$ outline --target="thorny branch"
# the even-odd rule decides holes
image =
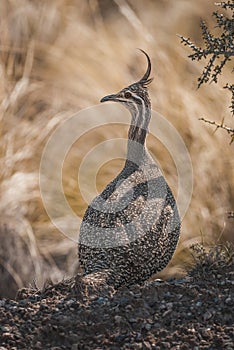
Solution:
[[[221,34],[217,36],[211,33],[205,22],[201,21],[202,36],[204,43],[204,48],[198,47],[188,38],[181,36],[180,35],[181,43],[190,48],[192,52],[188,57],[192,60],[198,61],[202,59],[208,59],[208,62],[198,80],[198,89],[203,83],[213,82],[217,83],[219,77],[222,73],[223,69],[227,62],[231,60],[234,55],[234,0],[230,0],[217,3],[214,4],[226,10],[231,10],[231,16],[229,17],[217,11],[213,13],[213,15],[217,23],[217,27],[221,30]],[[220,124],[200,118],[204,121],[214,125],[218,128],[225,129],[231,136],[231,143],[234,139],[234,133],[233,129],[226,126],[222,123]],[[228,84],[228,82],[224,88],[229,90],[232,95],[230,108],[233,115],[234,115],[234,84]]]
[[[230,133],[231,138],[230,145],[234,140],[234,128],[231,128],[227,126],[224,124],[224,120],[222,120],[222,122],[220,124],[214,121],[211,121],[204,118],[199,118],[199,120],[203,121],[212,125],[215,125],[216,126],[216,130],[215,131],[219,128],[226,130],[228,133],[229,135]]]

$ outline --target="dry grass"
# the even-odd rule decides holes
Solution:
[[[196,80],[203,67],[202,63],[191,63],[187,57],[188,53],[176,37],[177,33],[193,38],[199,43],[201,39],[198,29],[201,16],[212,26],[211,14],[214,8],[210,0],[187,1],[183,0],[172,1],[138,1],[128,0],[100,1],[96,0],[84,1],[71,0],[49,1],[25,1],[2,0],[0,6],[0,95],[1,99],[0,116],[0,207],[1,215],[7,215],[23,222],[27,220],[36,238],[36,244],[50,269],[47,276],[55,280],[66,274],[73,274],[77,267],[76,246],[72,241],[65,238],[51,223],[43,206],[39,189],[39,168],[42,151],[49,136],[54,129],[78,110],[97,104],[100,98],[106,94],[117,91],[140,77],[144,71],[145,61],[137,51],[137,47],[144,48],[152,57],[154,81],[150,88],[153,109],[161,113],[177,128],[189,151],[193,163],[194,186],[192,201],[183,222],[182,236],[175,257],[163,276],[179,274],[183,265],[189,259],[188,248],[191,244],[202,241],[215,242],[222,232],[223,239],[233,239],[233,218],[228,219],[226,213],[233,209],[233,146],[230,146],[225,132],[220,131],[214,134],[211,128],[198,121],[198,117],[208,117],[219,122],[224,116],[226,124],[231,125],[232,121],[228,111],[229,97],[222,87],[230,78],[227,71],[217,85],[205,86],[196,91]],[[81,161],[90,148],[102,141],[118,137],[126,137],[126,127],[115,126],[98,128],[81,137],[73,146],[66,158],[63,170],[63,184],[65,193],[70,205],[77,214],[82,216],[87,205],[81,197],[77,184],[77,172]],[[176,193],[177,177],[174,163],[165,147],[149,135],[148,146],[159,162],[170,185]],[[97,186],[100,191],[121,168],[122,161],[114,160],[100,169],[97,178]],[[66,219],[59,210],[56,194],[51,186],[50,197],[55,209],[66,226]]]

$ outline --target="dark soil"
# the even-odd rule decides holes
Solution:
[[[55,350],[64,349],[81,350],[90,349],[166,349],[197,350],[201,349],[218,350],[223,349],[234,350],[234,266],[233,262],[217,269],[213,266],[207,269],[202,264],[186,277],[181,280],[162,281],[158,280],[147,283],[142,286],[135,285],[129,288],[124,287],[116,291],[107,287],[104,293],[93,292],[86,298],[79,290],[79,278],[63,281],[56,285],[48,286],[41,291],[25,289],[20,291],[16,300],[0,299],[0,350],[9,349],[51,349]]]

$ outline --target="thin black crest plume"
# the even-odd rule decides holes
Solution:
[[[139,49],[146,57],[147,58],[148,66],[146,71],[142,78],[137,82],[137,84],[141,84],[143,87],[147,87],[147,85],[148,85],[152,82],[153,78],[149,78],[151,71],[151,63],[150,58],[146,52],[144,50],[140,49]]]

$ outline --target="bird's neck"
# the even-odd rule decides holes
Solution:
[[[127,160],[128,160],[136,164],[140,165],[145,155],[146,151],[145,143],[148,130],[148,126],[150,121],[151,115],[151,108],[141,107],[143,106],[137,106],[137,110],[132,112],[132,118],[131,123],[128,134],[128,141]]]

